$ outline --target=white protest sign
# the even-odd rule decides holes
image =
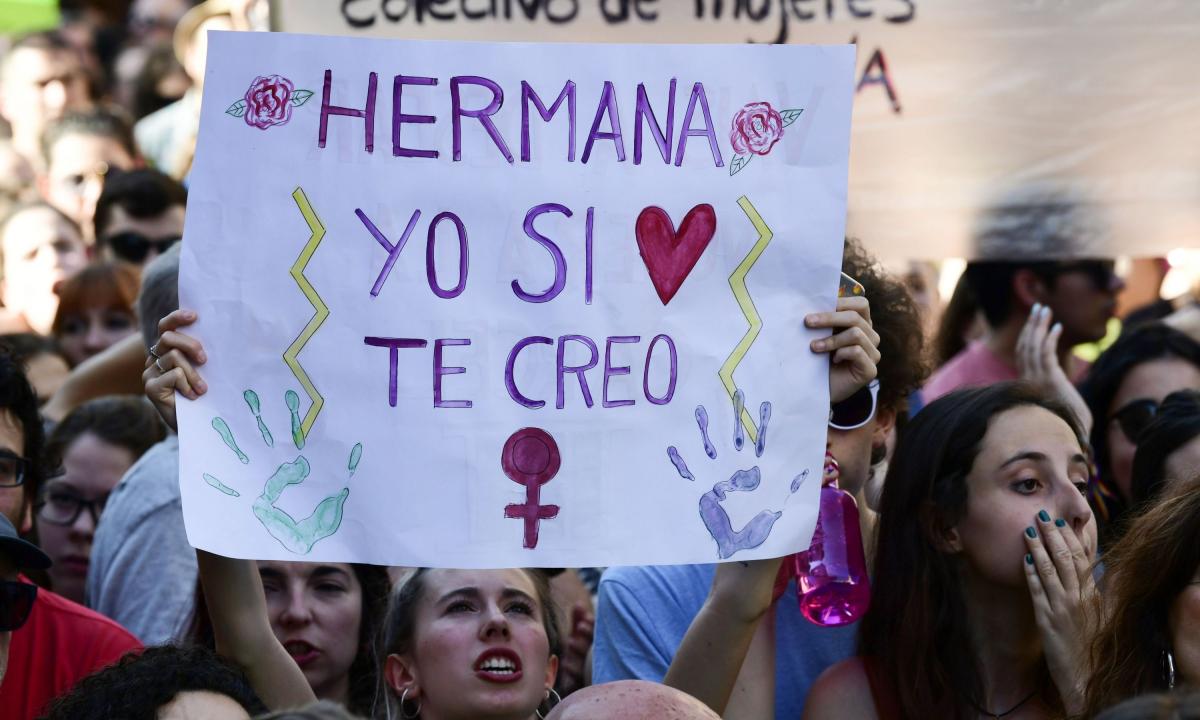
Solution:
[[[546,45],[414,42],[275,34],[212,33],[182,261],[181,305],[200,313],[192,332],[206,345],[208,394],[179,406],[182,492],[188,536],[195,546],[230,556],[464,567],[557,566],[702,562],[776,556],[807,547],[815,521],[828,414],[827,357],[812,354],[802,317],[835,305],[843,234],[854,52],[852,47]]]

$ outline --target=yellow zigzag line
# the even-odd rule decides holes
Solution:
[[[313,306],[316,312],[285,352],[282,357],[308,395],[311,404],[301,423],[301,429],[306,439],[324,404],[324,400],[297,359],[298,354],[317,331],[329,314],[328,308],[303,273],[309,261],[325,235],[325,229],[309,202],[302,188],[297,187],[292,195],[312,234],[290,269],[290,274],[305,296]]]
[[[746,196],[742,196],[737,202],[746,214],[758,233],[758,240],[729,277],[729,283],[740,308],[749,323],[750,327],[723,364],[718,373],[731,399],[734,397],[737,387],[732,375],[760,333],[763,323],[748,292],[745,281],[747,274],[757,261],[773,237],[773,233],[763,220]],[[745,405],[742,410],[741,421],[747,432],[751,444],[757,443],[758,430],[753,418]]]

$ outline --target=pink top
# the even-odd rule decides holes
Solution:
[[[928,403],[954,390],[964,387],[983,386],[998,382],[1019,379],[1018,370],[996,355],[981,340],[975,340],[933,373],[922,390],[923,402]]]

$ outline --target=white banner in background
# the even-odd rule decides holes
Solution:
[[[1200,1],[1150,2],[1131,0],[585,0],[289,0],[272,4],[273,23],[287,31],[417,39],[677,43],[858,43],[848,228],[880,256],[890,259],[968,257],[978,254],[973,239],[985,208],[1032,196],[1076,203],[1096,221],[1097,232],[1077,238],[1074,246],[1051,251],[1076,255],[1161,255],[1174,248],[1196,246],[1200,237],[1200,142],[1196,142],[1196,68],[1200,66]]]
[[[807,547],[814,525],[828,414],[827,359],[811,353],[802,315],[832,308],[837,291],[844,220],[854,49],[849,46],[644,46],[432,43],[274,34],[212,34],[181,270],[181,303],[201,316],[193,329],[208,351],[206,396],[180,405],[181,479],[188,536],[195,546],[230,556],[463,567],[556,566],[705,562],[777,556]]]

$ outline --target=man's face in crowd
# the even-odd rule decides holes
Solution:
[[[7,517],[20,532],[27,532],[32,526],[31,502],[27,502],[24,484],[14,487],[0,487],[0,512]],[[8,452],[20,457],[24,457],[25,445],[25,433],[17,418],[9,410],[0,410],[0,451]]]
[[[87,82],[81,61],[73,51],[64,49],[20,48],[7,59],[4,73],[0,80],[0,113],[12,126],[14,136],[27,154],[35,147],[46,126],[69,110],[84,109],[90,104]]]
[[[106,227],[97,229],[100,236],[97,245],[107,258],[120,259],[135,263],[143,267],[157,257],[160,249],[166,249],[161,245],[154,244],[169,240],[177,240],[182,237],[184,226],[184,206],[175,204],[159,215],[149,218],[134,218],[119,206],[113,206]],[[124,257],[108,242],[114,238],[122,238],[123,242],[134,246],[148,248],[145,256],[139,260],[132,257]],[[138,241],[150,241],[144,243]]]
[[[1098,341],[1106,335],[1108,322],[1114,315],[1116,307],[1116,295],[1125,286],[1121,280],[1112,270],[1112,263],[1098,260],[1079,263],[1064,263],[1066,270],[1060,272],[1048,283],[1044,303],[1050,307],[1055,321],[1063,325],[1062,342],[1068,346]]]
[[[0,297],[7,309],[23,317],[34,331],[45,335],[49,335],[58,305],[57,285],[84,267],[87,261],[86,249],[78,232],[54,211],[45,207],[33,207],[11,218],[0,237],[0,252],[3,256],[4,277],[0,285]]]
[[[889,409],[877,408],[871,420],[861,427],[850,430],[840,430],[830,427],[827,434],[828,450],[838,462],[840,472],[839,487],[847,492],[857,496],[866,483],[870,475],[872,451],[874,447],[884,448],[895,419],[895,412]]]
[[[104,177],[110,169],[132,170],[136,160],[116,139],[104,136],[77,134],[70,134],[62,137],[50,148],[46,176],[42,183],[45,199],[77,222],[83,228],[91,228],[96,204],[102,190]]]

